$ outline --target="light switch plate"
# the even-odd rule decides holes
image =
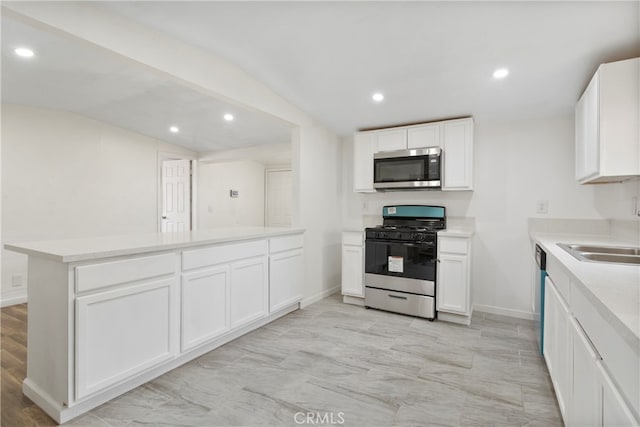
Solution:
[[[541,214],[547,214],[548,212],[548,200],[538,200],[536,203],[536,213]]]

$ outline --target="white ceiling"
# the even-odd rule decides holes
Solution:
[[[207,152],[267,144],[288,142],[292,139],[290,127],[264,115],[248,111],[217,100],[107,51],[60,35],[33,28],[3,15],[2,20],[2,102],[63,110],[73,112],[162,140],[177,144],[198,152]],[[30,59],[16,57],[13,53],[14,47],[27,45],[36,50],[37,56]],[[175,124],[181,129],[178,134],[171,134],[167,128]],[[224,113],[232,113],[235,118],[233,122],[223,121]]]
[[[210,51],[238,65],[304,110],[342,135],[357,129],[471,115],[478,121],[523,119],[571,113],[576,100],[599,63],[640,56],[640,13],[638,1],[616,2],[523,2],[519,1],[499,2],[229,2],[144,2],[100,2],[101,7]],[[497,67],[508,67],[512,74],[503,81],[493,81],[492,74]],[[386,100],[377,106],[370,102],[371,93],[378,90],[385,93]]]
[[[209,51],[241,67],[342,136],[361,129],[473,115],[477,121],[525,119],[571,113],[576,100],[599,63],[640,56],[640,1],[614,2],[453,2],[224,2],[208,1],[186,2],[143,1],[139,2],[92,2],[106,12],[121,14],[133,21]],[[37,29],[2,16],[2,101],[68,110],[202,152],[290,141],[290,130],[285,123],[219,101],[114,54],[64,36]],[[31,61],[18,60],[11,52],[16,44],[34,45],[39,55]],[[497,67],[508,67],[512,73],[504,80],[496,81],[490,76]],[[382,104],[374,104],[369,98],[374,91],[382,91],[387,97]],[[221,120],[222,113],[232,111],[237,119],[231,124]],[[166,132],[170,124],[177,124],[182,130],[177,136]]]

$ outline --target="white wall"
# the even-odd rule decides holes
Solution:
[[[237,161],[235,162],[209,163],[199,163],[198,170],[198,228],[202,229],[229,226],[264,226],[265,166],[255,161]],[[231,189],[238,190],[239,194],[237,198],[230,198]]]
[[[518,316],[527,316],[531,311],[531,273],[533,266],[531,247],[527,230],[527,221],[529,217],[603,219],[608,218],[633,219],[630,202],[633,191],[637,194],[638,182],[592,186],[579,186],[574,179],[574,126],[573,116],[504,123],[476,123],[475,136],[475,192],[410,192],[359,194],[348,191],[352,186],[351,160],[352,156],[352,139],[344,140],[343,151],[345,156],[344,177],[345,189],[344,213],[345,224],[359,224],[363,215],[379,215],[384,204],[408,203],[444,205],[447,210],[447,216],[475,218],[476,228],[472,266],[472,284],[475,307]],[[548,200],[549,211],[547,215],[536,214],[537,200]]]
[[[192,157],[193,153],[176,146],[70,113],[10,105],[2,105],[2,242],[54,239],[157,231],[158,151],[182,153]],[[2,259],[2,299],[5,304],[12,298],[23,298],[27,289],[10,287],[13,274],[22,274],[26,285],[26,256],[3,250]]]
[[[339,141],[336,135],[307,114],[237,67],[205,51],[170,38],[164,34],[143,28],[120,17],[95,8],[90,2],[47,3],[15,2],[4,4],[3,13],[16,15],[25,21],[44,28],[53,28],[70,37],[77,38],[121,56],[165,77],[226,101],[240,105],[290,123],[293,128],[292,160],[294,188],[293,225],[305,228],[305,260],[304,305],[339,289],[340,263],[339,253],[341,222],[340,214],[341,186],[336,177],[340,175]]]

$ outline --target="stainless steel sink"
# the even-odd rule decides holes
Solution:
[[[640,264],[640,256],[634,255],[619,255],[613,254],[591,253],[583,253],[582,256],[587,259],[592,261],[620,263]]]
[[[572,244],[557,243],[559,246],[580,261],[613,263],[632,264],[640,265],[640,248],[636,247],[625,247],[603,246]]]
[[[599,246],[585,245],[569,244],[568,247],[576,251],[587,253],[606,253],[626,255],[640,255],[640,248],[630,247],[621,247]]]

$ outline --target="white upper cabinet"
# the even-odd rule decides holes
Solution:
[[[472,118],[459,119],[416,125],[377,130],[373,131],[359,132],[354,135],[354,157],[353,161],[354,187],[354,192],[374,192],[373,183],[373,155],[378,152],[439,146],[443,149],[442,168],[443,180],[441,191],[452,191],[473,190],[473,133],[474,123]]]
[[[444,159],[443,160],[443,180],[442,189],[450,191],[473,190],[473,119],[460,119],[443,123],[443,131],[442,146]]]
[[[440,138],[442,126],[441,122],[435,124],[423,125],[411,127],[408,130],[407,149],[441,146],[441,140]]]
[[[402,150],[407,148],[407,130],[404,128],[395,128],[388,130],[381,130],[377,132],[377,139],[376,152]]]
[[[576,106],[575,113],[575,165],[576,179],[581,183],[617,182],[640,175],[640,57],[628,60],[604,64],[599,67]]]
[[[355,192],[375,192],[373,185],[373,156],[376,149],[376,145],[377,137],[374,131],[356,133],[354,137],[354,157],[353,161],[354,189]]]

